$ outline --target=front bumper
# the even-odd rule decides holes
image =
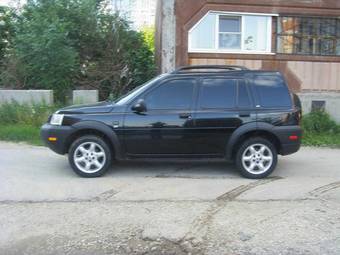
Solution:
[[[273,129],[273,133],[277,136],[280,141],[280,149],[279,154],[285,156],[283,155],[288,155],[292,154],[296,152],[300,149],[301,145],[302,137],[302,130],[300,126],[279,126],[281,127],[276,127]],[[296,140],[292,140],[289,138],[293,136],[296,136],[297,138]]]
[[[62,155],[68,153],[68,149],[69,145],[70,137],[75,131],[74,127],[68,126],[56,126],[48,124],[44,124],[41,128],[41,137],[47,147],[48,147],[55,152]],[[48,139],[52,137],[57,139],[55,141],[51,141]]]

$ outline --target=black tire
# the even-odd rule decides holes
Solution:
[[[277,151],[274,145],[268,140],[264,138],[260,137],[254,137],[248,139],[242,143],[240,147],[238,149],[236,155],[235,162],[242,176],[251,179],[259,179],[264,178],[268,176],[273,172],[276,167],[277,163]],[[270,150],[271,156],[272,154],[272,158],[271,165],[268,161],[265,168],[269,168],[263,172],[259,169],[259,173],[255,173],[253,172],[257,170],[254,170],[250,172],[244,165],[245,164],[249,167],[251,162],[250,161],[248,166],[247,164],[248,163],[243,163],[243,156],[244,152],[246,157],[247,156],[248,148],[253,145],[254,145],[258,147],[259,149],[259,145],[264,145],[267,147],[266,151],[267,155],[264,156],[270,156],[269,151],[267,151],[267,149]],[[258,162],[257,160],[256,162],[256,158],[250,160],[255,162],[252,163],[254,163],[261,162],[262,160],[261,155]],[[255,168],[258,168],[256,165]]]
[[[68,155],[69,162],[74,172],[81,177],[90,178],[100,177],[100,176],[104,175],[111,165],[112,156],[112,152],[110,148],[106,142],[101,138],[97,136],[93,135],[87,135],[80,137],[74,141],[70,147]],[[87,144],[96,144],[96,147],[99,152],[103,152],[103,156],[99,156],[98,159],[96,158],[97,161],[101,160],[102,166],[97,168],[99,170],[93,169],[89,169],[89,171],[95,171],[93,172],[84,172],[81,168],[77,166],[74,155],[76,152],[79,153],[77,150],[80,146],[85,144],[87,147]],[[93,163],[94,165],[94,160]]]

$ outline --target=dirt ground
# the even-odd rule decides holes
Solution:
[[[280,157],[278,168],[270,178],[261,180],[248,180],[239,176],[234,166],[222,161],[145,161],[116,163],[113,168],[105,177],[96,179],[84,179],[77,176],[71,171],[65,157],[56,155],[46,148],[0,142],[0,254],[177,254],[336,254],[340,254],[340,150],[321,148],[304,148],[297,154],[287,157]]]

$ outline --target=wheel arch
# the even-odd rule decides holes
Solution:
[[[66,148],[67,152],[68,152],[71,145],[75,140],[82,136],[87,135],[96,135],[103,138],[106,142],[107,141],[110,148],[112,150],[113,158],[120,159],[122,154],[120,143],[116,134],[112,129],[103,123],[95,121],[83,121],[72,125],[76,129],[75,130],[70,136],[66,145]]]
[[[250,123],[243,126],[242,126],[234,132],[229,140],[226,151],[226,158],[229,160],[233,159],[236,154],[237,150],[239,147],[243,142],[251,137],[262,137],[269,140],[271,142],[272,142],[276,149],[278,153],[280,152],[281,148],[281,144],[279,139],[275,134],[273,131],[273,125],[266,123]]]

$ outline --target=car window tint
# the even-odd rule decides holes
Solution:
[[[259,98],[261,107],[270,108],[280,107],[278,108],[286,107],[291,107],[291,100],[288,89],[284,81],[281,77],[275,76],[258,76],[254,78],[254,82]]]
[[[176,80],[168,81],[152,91],[145,97],[145,101],[148,109],[157,109],[161,110],[168,109],[190,109],[192,104],[195,81],[194,79],[184,79],[180,80]]]
[[[199,107],[205,109],[203,108],[212,109],[217,109],[234,108],[236,104],[236,96],[237,80],[231,79],[204,79],[201,86],[200,90],[199,101]]]
[[[238,88],[238,107],[241,108],[251,108],[251,102],[247,88],[245,83],[243,82],[245,81],[239,81]]]

